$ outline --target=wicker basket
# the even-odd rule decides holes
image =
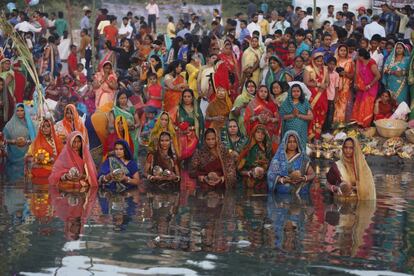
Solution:
[[[364,129],[362,132],[363,135],[368,138],[371,138],[375,136],[377,131],[376,132],[376,127],[371,127]]]
[[[414,129],[409,129],[405,131],[405,133],[406,137],[409,142],[414,144]]]
[[[380,119],[382,120],[375,121],[375,124],[378,132],[380,136],[387,138],[398,137],[400,137],[405,130],[406,130],[408,126],[407,122],[402,120],[388,119]]]

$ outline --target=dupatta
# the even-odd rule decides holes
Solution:
[[[56,159],[56,158],[61,152],[63,148],[63,144],[60,138],[57,134],[55,130],[53,122],[49,119],[44,119],[41,123],[38,129],[42,129],[43,125],[48,122],[50,124],[51,132],[51,138],[53,145],[50,144],[49,139],[46,138],[42,132],[43,131],[39,131],[39,132],[32,144],[32,150],[33,154],[37,154],[35,153],[39,151],[38,150],[42,149],[46,150],[49,154],[53,154],[54,158]]]
[[[244,122],[246,130],[248,134],[251,132],[252,128],[254,125],[250,120],[251,116],[262,114],[267,112],[272,114],[272,118],[276,112],[277,113],[278,110],[275,103],[271,100],[269,95],[269,101],[266,101],[262,99],[256,94],[256,96],[251,100],[246,109],[244,116]],[[275,124],[270,122],[266,125],[272,125],[275,129],[276,130],[277,128]]]
[[[30,116],[30,113],[28,109],[23,103],[18,103],[15,107],[14,115],[6,125],[4,128],[5,135],[7,139],[14,139],[18,137],[29,137],[32,142],[35,139],[36,135],[36,130]],[[24,108],[25,117],[24,120],[19,119],[16,114],[17,108]]]
[[[148,149],[149,152],[155,152],[157,149],[157,145],[160,134],[164,131],[165,131],[169,132],[171,136],[174,153],[174,154],[178,154],[179,152],[179,145],[178,140],[174,126],[172,118],[169,114],[168,112],[164,111],[159,114],[159,115],[155,123],[155,125],[151,132],[149,140]],[[168,117],[168,124],[166,129],[163,129],[160,119],[162,115],[167,115]]]
[[[78,112],[76,108],[73,104],[67,104],[64,110],[64,117],[62,121],[62,124],[65,129],[66,133],[70,133],[73,131],[77,131],[81,132],[87,143],[88,141],[87,131]],[[72,111],[73,117],[73,122],[70,122],[66,117],[66,113],[68,109]]]

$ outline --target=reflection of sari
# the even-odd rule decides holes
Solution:
[[[276,118],[278,115],[278,109],[274,102],[270,99],[270,95],[268,101],[260,99],[256,93],[255,99],[251,100],[246,109],[244,116],[244,121],[246,130],[248,135],[250,135],[252,130],[256,125],[261,124],[260,120],[256,120],[253,122],[251,122],[251,118],[254,116],[266,115],[270,118]],[[265,124],[265,126],[267,131],[272,140],[272,145],[274,151],[279,143],[279,129],[278,124],[270,121]]]
[[[175,122],[179,130],[178,135],[180,147],[179,159],[183,160],[187,159],[191,157],[195,151],[199,143],[202,134],[204,130],[204,119],[196,99],[194,99],[193,104],[193,111],[189,113],[185,110],[184,105],[181,101],[176,116]]]
[[[218,135],[216,131],[216,146],[215,150],[217,155],[213,154],[211,148],[210,150],[205,141],[201,149],[197,149],[191,160],[189,172],[191,177],[196,178],[199,176],[206,176],[211,172],[215,172],[219,177],[224,176],[225,178],[225,187],[229,188],[234,186],[236,179],[236,169],[233,160],[226,149],[220,143]]]
[[[310,162],[303,147],[303,145],[300,141],[299,135],[294,131],[287,131],[284,136],[282,142],[279,147],[277,152],[273,158],[270,164],[267,175],[267,180],[269,191],[280,193],[290,193],[296,188],[292,185],[279,183],[279,177],[287,177],[294,171],[300,171],[302,175],[306,175],[307,170],[310,166]],[[290,136],[295,136],[298,146],[298,153],[289,160],[286,153],[288,140]],[[298,193],[301,194],[305,194],[309,192],[310,183],[305,183],[306,187],[301,187]]]
[[[103,69],[102,70],[96,73],[94,79],[99,82],[103,81],[103,82],[97,90],[96,88],[95,105],[97,109],[99,109],[104,112],[109,112],[113,107],[115,96],[116,90],[112,89],[109,85],[109,82],[117,82],[117,77],[112,71],[104,82],[104,79],[105,75]],[[110,62],[105,62],[105,64]]]
[[[373,177],[371,170],[368,165],[362,152],[361,148],[357,139],[351,138],[353,142],[354,146],[354,156],[353,160],[347,160],[343,154],[339,161],[335,162],[327,174],[327,180],[330,185],[338,186],[345,181],[345,182],[356,186],[358,199],[361,200],[376,200],[376,192],[375,185]]]
[[[134,130],[129,130],[130,136],[132,140],[133,144],[131,147],[131,151],[132,150],[134,155],[134,159],[137,160],[138,156],[139,139],[138,138],[138,129],[135,129],[135,117],[134,119],[135,111],[135,107],[131,106],[130,105],[129,110],[126,110],[122,108],[115,105],[113,109],[114,117],[123,116],[126,120],[128,128],[130,127],[128,126],[134,126]]]
[[[339,87],[338,94],[335,101],[334,122],[342,124],[346,122],[347,108],[351,100],[352,92],[352,85],[353,79],[346,76],[340,76],[340,83]],[[337,53],[336,57],[338,61],[338,67],[343,68],[345,73],[353,75],[354,71],[354,64],[351,58],[341,59]],[[346,47],[348,57],[348,46],[343,45],[338,48]]]
[[[67,104],[64,110],[64,118],[60,121],[56,123],[56,131],[63,141],[65,141],[69,134],[74,131],[80,131],[88,144],[89,139],[88,138],[87,130],[84,125],[75,106],[72,104]],[[73,117],[73,122],[71,122],[67,119],[66,114],[66,113],[68,109],[70,109],[72,113]]]
[[[326,89],[323,91],[316,87],[308,87],[311,91],[312,95],[309,101],[310,102],[314,117],[310,123],[308,129],[309,139],[319,139],[322,131],[322,127],[325,121],[328,108],[328,103]],[[316,53],[313,58],[311,65],[304,67],[309,72],[310,80],[314,80],[319,85],[324,84],[327,74],[328,74],[326,65],[322,67],[324,68],[320,71],[313,61],[323,53]]]
[[[67,138],[67,142],[64,147],[61,153],[55,163],[53,167],[51,175],[49,177],[49,182],[51,185],[55,185],[59,183],[60,179],[64,174],[68,173],[71,168],[76,168],[81,175],[86,176],[86,179],[91,186],[98,186],[96,168],[87,144],[81,132],[77,131],[73,131]],[[72,147],[73,142],[76,137],[81,137],[82,143],[82,156],[79,155]]]
[[[106,141],[103,148],[103,154],[105,158],[110,152],[114,151],[114,146],[116,141],[120,139],[125,140],[128,144],[129,148],[134,152],[134,144],[128,129],[128,125],[126,120],[124,116],[120,115],[115,118],[114,127],[115,128],[114,132],[110,134],[106,140]],[[123,135],[122,133],[118,126],[118,125],[121,121],[124,131]]]
[[[254,65],[254,64],[259,62],[263,53],[263,50],[259,47],[256,49],[252,49],[254,48],[250,47],[243,53],[242,58],[242,71],[246,70],[246,68],[255,66]],[[259,66],[254,72],[252,72],[251,80],[252,80],[257,84],[255,85],[259,85],[260,70]]]
[[[384,73],[383,76],[382,81],[385,86],[385,89],[391,91],[391,95],[395,98],[398,104],[404,101],[408,104],[408,92],[407,75],[406,73],[400,77],[393,74],[388,73],[388,74]],[[391,72],[401,71],[406,72],[408,71],[410,62],[409,53],[405,45],[398,41],[395,45],[393,50],[390,55],[387,59],[384,66],[384,71],[387,70]],[[404,50],[404,56],[402,60],[397,62],[395,59],[396,55],[395,50],[398,44],[403,46]]]
[[[53,160],[56,160],[58,156],[62,150],[63,146],[62,142],[60,138],[55,131],[54,126],[52,120],[46,119],[42,121],[39,127],[40,131],[31,145],[28,151],[28,155],[35,157],[38,152],[42,150],[45,150]],[[47,164],[37,164],[37,167],[31,170],[33,178],[40,177],[45,177],[49,175],[52,169],[54,161]],[[51,133],[50,137],[45,137],[41,130],[44,123],[50,123]]]
[[[308,125],[308,121],[296,117],[289,120],[283,120],[282,127],[281,136],[283,136],[287,131],[292,130],[298,133],[302,144],[302,147],[306,146],[308,139],[307,135]],[[280,108],[280,117],[292,114],[294,109],[298,110],[301,115],[307,115],[309,110],[311,109],[310,105],[307,99],[305,98],[303,103],[299,101],[297,104],[294,104],[292,96],[291,90],[289,88],[288,97],[282,104]]]
[[[3,130],[6,140],[15,140],[20,137],[33,141],[35,139],[36,135],[35,129],[28,110],[27,107],[20,103],[16,105],[14,115],[6,125]],[[24,170],[22,169],[24,164],[24,157],[28,149],[28,144],[22,147],[17,147],[19,146],[7,143],[7,161],[6,165],[7,171],[8,176],[14,177],[14,178],[23,176]],[[24,108],[25,117],[23,120],[18,118],[16,114],[16,110],[20,107]]]
[[[180,90],[173,90],[169,88],[166,85],[165,89],[164,100],[163,105],[164,103],[164,110],[169,113],[173,114],[175,109],[176,109],[180,101],[182,93]],[[186,82],[183,76],[179,74],[175,77],[174,78],[171,74],[167,74],[165,77],[164,82],[166,82],[171,81],[171,82],[173,86],[177,86]]]
[[[372,66],[376,66],[376,62],[372,59],[370,59],[367,64],[366,64],[359,60],[357,60],[356,65],[356,82],[357,90],[356,97],[352,113],[352,120],[355,120],[360,126],[365,127],[369,127],[373,118],[373,113],[375,101],[378,89],[378,82],[375,83],[369,90],[365,91],[365,89],[369,83],[371,83],[375,77],[371,69]]]
[[[244,85],[243,88],[242,94],[237,97],[233,105],[233,109],[236,109],[244,105],[244,104],[248,104],[255,96],[250,94],[249,93],[245,87]],[[236,119],[240,128],[241,133],[244,135],[248,134],[246,132],[246,130],[244,124],[245,112],[246,108],[243,108],[240,113],[239,117],[237,118],[231,114],[230,113],[230,118],[232,118]]]
[[[156,149],[158,144],[158,140],[160,135],[163,131],[168,132],[170,133],[172,141],[174,153],[177,154],[179,153],[179,145],[178,140],[172,119],[168,112],[163,111],[159,115],[154,127],[151,131],[150,138],[149,137],[148,151],[153,153]],[[160,118],[164,114],[168,116],[168,124],[165,130],[162,126]]]

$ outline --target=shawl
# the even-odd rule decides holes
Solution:
[[[66,133],[70,133],[74,130],[81,132],[86,142],[88,142],[87,130],[86,129],[78,112],[76,108],[73,104],[67,104],[64,110],[64,117],[62,121],[62,124],[66,131]],[[72,124],[66,117],[66,112],[69,108],[70,109],[73,115],[73,126]]]
[[[309,160],[306,154],[303,143],[301,143],[299,135],[296,131],[287,131],[284,136],[281,144],[280,144],[278,149],[270,164],[267,175],[268,188],[271,190],[274,188],[277,180],[279,176],[285,177],[289,175],[289,171],[288,166],[289,161],[286,152],[287,148],[288,140],[290,136],[294,136],[297,142],[298,146],[298,155],[294,158],[296,162],[300,162],[301,166],[301,170],[304,169],[309,162]],[[307,172],[303,171],[302,173],[304,174]]]
[[[404,43],[400,42],[397,42],[394,47],[390,54],[386,60],[384,66],[384,70],[392,70],[392,67],[397,64],[396,63],[395,59],[396,57],[396,48],[398,44],[402,45],[404,49],[404,58],[408,58],[410,54],[407,48]],[[405,59],[401,60],[404,61],[404,60]]]
[[[172,141],[173,146],[174,154],[178,154],[179,152],[179,146],[177,137],[172,118],[171,117],[168,112],[164,111],[159,114],[159,115],[155,123],[155,125],[151,132],[149,140],[148,149],[149,152],[153,152],[157,149],[157,145],[160,134],[164,131],[166,131],[170,133]],[[168,116],[168,124],[166,129],[163,129],[160,118],[164,114]]]
[[[77,168],[80,173],[86,174],[88,182],[91,186],[98,186],[96,168],[92,157],[85,139],[82,133],[78,131],[74,131],[67,136],[67,142],[58,158],[54,164],[51,174],[48,179],[51,185],[56,185],[59,183],[61,176],[69,171],[73,167]],[[82,157],[76,152],[72,149],[72,146],[74,139],[79,136],[82,140]]]
[[[246,137],[244,136],[243,135],[240,129],[236,120],[229,120],[226,125],[226,127],[222,129],[221,134],[221,140],[223,144],[224,145],[225,145],[227,149],[235,150],[239,153],[244,146],[246,145],[247,141]],[[238,135],[239,139],[235,144],[232,140],[228,131],[228,128],[230,121],[234,121],[237,125],[238,129],[237,137]]]
[[[245,126],[247,133],[251,133],[250,132],[252,128],[252,124],[250,120],[251,117],[257,114],[261,114],[266,111],[271,113],[271,114],[273,118],[274,114],[278,112],[278,109],[276,105],[272,100],[270,96],[268,101],[261,99],[257,93],[253,100],[251,100],[246,109],[244,116],[244,120]],[[276,130],[276,124],[274,127],[275,127]]]
[[[20,103],[16,105],[14,115],[6,125],[4,129],[6,136],[7,139],[14,139],[20,137],[29,137],[32,142],[35,139],[36,135],[36,130],[30,116],[28,108],[27,108],[24,104]],[[16,109],[23,106],[24,110],[25,116],[24,120],[19,119],[16,114]]]
[[[49,119],[44,119],[41,123],[39,127],[40,132],[39,130],[38,134],[32,144],[32,151],[35,155],[37,151],[41,149],[45,149],[49,154],[53,154],[54,152],[53,146],[49,143],[47,138],[44,135],[41,130],[44,124],[47,122],[50,124],[51,130],[51,137],[55,145],[57,155],[53,157],[55,158],[59,155],[62,150],[63,146],[63,144],[60,138],[57,134],[55,130],[53,122]]]
[[[356,181],[357,193],[359,200],[376,200],[376,190],[374,181],[373,176],[371,170],[368,165],[363,154],[359,143],[357,139],[350,137],[348,138],[353,140],[354,146],[354,151],[353,164],[349,165],[354,167]],[[341,174],[342,178],[346,179],[350,178],[348,170],[346,168],[346,162],[344,155],[342,155],[339,161],[335,162]],[[345,142],[349,139],[345,139]]]

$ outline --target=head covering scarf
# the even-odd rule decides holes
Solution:
[[[38,134],[32,144],[32,150],[34,155],[38,150],[43,149],[50,153],[54,152],[53,148],[50,144],[47,138],[42,132],[42,128],[44,124],[48,122],[50,125],[51,131],[50,136],[53,141],[56,151],[56,155],[53,157],[55,158],[59,155],[63,148],[63,144],[60,138],[57,134],[55,130],[53,122],[49,119],[44,119],[41,123],[39,127],[40,132],[39,130]]]
[[[67,104],[64,110],[64,117],[62,121],[62,123],[67,132],[67,133],[71,133],[73,129],[82,133],[86,142],[88,143],[88,141],[87,132],[83,122],[82,121],[76,108],[74,104]],[[72,124],[66,117],[66,113],[68,109],[72,111],[73,117],[73,126]]]
[[[226,127],[222,129],[221,136],[221,140],[228,150],[229,149],[237,151],[239,153],[245,145],[247,142],[247,138],[243,135],[237,122],[235,119],[231,119],[226,123]],[[235,143],[232,141],[229,132],[229,125],[232,121],[236,123],[238,129],[237,136],[239,137],[239,141]]]
[[[345,139],[344,143],[350,139],[353,141],[354,147],[354,155],[353,160],[346,160],[345,156],[342,153],[340,160],[336,162],[336,164],[341,174],[342,178],[346,181],[349,177],[349,171],[345,168],[352,166],[355,173],[358,200],[376,200],[376,190],[374,181],[372,173],[367,163],[363,154],[359,143],[357,139],[350,137]]]
[[[125,117],[121,115],[120,115],[115,118],[115,123],[114,127],[118,138],[122,139],[128,143],[128,145],[132,145],[131,136],[130,138],[129,132],[128,125],[127,121]],[[124,133],[124,135],[122,135],[121,131],[118,126],[119,122],[121,122],[123,127]]]
[[[171,136],[174,153],[177,154],[179,153],[179,146],[177,137],[172,118],[171,117],[168,112],[164,111],[159,114],[154,127],[151,132],[149,141],[148,150],[148,151],[153,152],[157,149],[157,145],[156,142],[158,141],[160,134],[164,131],[165,131],[169,132]],[[166,129],[163,129],[160,118],[164,114],[168,116],[168,124]]]
[[[98,186],[96,168],[92,157],[89,150],[88,146],[82,133],[78,131],[74,131],[67,136],[67,142],[64,147],[61,153],[55,163],[53,167],[51,175],[49,177],[49,183],[52,185],[56,185],[59,181],[62,175],[66,173],[73,167],[77,168],[80,173],[88,175],[87,176],[88,183],[92,186]],[[72,146],[74,139],[79,136],[82,141],[82,157],[76,152],[72,149]]]
[[[23,103],[20,103],[15,106],[15,111],[13,116],[7,124],[6,123],[5,130],[7,138],[11,138],[24,137],[30,136],[29,137],[32,142],[35,139],[36,135],[36,130],[30,116],[30,113],[28,109]],[[16,113],[17,109],[18,108],[24,108],[24,121],[18,118]]]
[[[277,181],[278,177],[285,177],[289,175],[288,163],[289,161],[286,153],[288,141],[289,137],[293,136],[296,140],[298,145],[298,150],[299,154],[298,158],[294,158],[296,163],[297,161],[301,168],[309,162],[304,146],[300,139],[299,135],[296,131],[290,130],[285,133],[281,144],[280,144],[278,149],[270,164],[267,175],[268,186],[269,190],[273,189]],[[305,172],[302,173],[305,174]]]

